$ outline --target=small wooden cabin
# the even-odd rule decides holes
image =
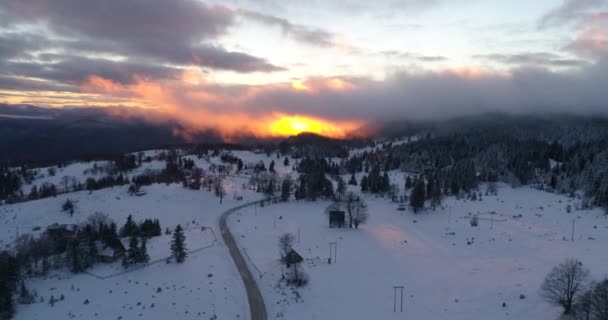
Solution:
[[[334,210],[329,212],[329,224],[330,228],[332,228],[336,227],[341,228],[345,226],[345,219],[346,215],[344,211],[338,210]]]
[[[304,260],[303,257],[292,248],[286,255],[284,258],[287,268],[288,268],[292,265],[296,265]]]

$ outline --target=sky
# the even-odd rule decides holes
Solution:
[[[608,0],[341,0],[225,0],[141,0],[119,1],[93,0],[0,0],[0,103],[58,108],[107,107],[118,117],[138,116],[153,121],[177,120],[189,131],[215,129],[227,137],[238,134],[277,136],[309,131],[343,138],[384,121],[443,118],[491,112],[528,113],[565,113],[608,115]]]

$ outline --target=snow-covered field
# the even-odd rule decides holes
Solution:
[[[31,305],[19,305],[16,319],[170,319],[248,319],[249,309],[243,284],[231,258],[218,232],[217,223],[220,214],[232,207],[263,197],[245,187],[251,177],[244,174],[233,174],[222,181],[227,194],[221,203],[211,192],[187,190],[178,184],[164,185],[159,184],[142,187],[145,196],[129,196],[127,186],[113,187],[92,192],[82,191],[39,200],[0,206],[0,249],[11,249],[17,236],[25,234],[41,235],[50,224],[80,224],[97,211],[106,214],[120,227],[131,214],[136,222],[148,219],[159,219],[163,230],[181,224],[185,229],[189,257],[184,264],[164,263],[169,254],[170,234],[150,239],[148,246],[151,262],[143,267],[134,267],[124,270],[119,262],[112,264],[99,264],[85,273],[74,275],[65,270],[55,271],[45,279],[38,278],[28,280],[28,286],[38,294],[38,302]],[[22,189],[26,194],[34,184],[39,187],[45,183],[53,183],[61,189],[65,180],[83,183],[89,177],[99,178],[106,172],[92,169],[106,166],[109,162],[75,162],[61,168],[56,167],[40,168],[33,182]],[[235,151],[234,154],[243,159],[246,165],[264,161],[266,168],[274,160],[277,174],[291,173],[291,165],[283,166],[283,158],[245,151]],[[130,178],[149,170],[156,171],[164,169],[165,161],[153,159],[127,174]],[[194,161],[197,167],[208,171],[212,165],[223,164],[218,157],[183,156]],[[75,212],[73,216],[61,211],[61,206],[68,198],[75,203]],[[144,156],[157,157],[160,151],[147,151]],[[51,307],[49,303],[51,296],[58,301]],[[56,172],[50,176],[49,168]],[[239,201],[235,196],[243,197]]]
[[[124,274],[119,262],[112,265],[99,264],[87,274],[74,275],[66,271],[59,272],[46,279],[32,279],[27,284],[46,300],[29,306],[19,305],[16,319],[171,319],[213,319],[213,315],[217,315],[218,319],[246,319],[249,312],[245,292],[237,271],[218,233],[217,222],[220,213],[234,206],[260,198],[258,194],[243,191],[244,200],[236,201],[230,196],[224,197],[224,203],[220,204],[218,198],[205,191],[192,191],[176,185],[152,185],[144,188],[147,194],[141,197],[129,197],[126,186],[99,190],[90,194],[86,191],[12,205],[0,206],[0,245],[7,248],[14,240],[17,232],[39,234],[51,223],[80,223],[86,221],[87,217],[95,212],[107,213],[119,226],[125,222],[128,215],[132,214],[136,222],[150,217],[159,219],[163,230],[173,229],[178,223],[190,230],[186,232],[188,251],[204,249],[190,254],[186,264],[167,264],[163,261]],[[148,246],[152,262],[170,256],[169,246],[170,236],[163,235],[150,241]],[[61,204],[68,198],[76,202],[76,212],[73,217],[61,211]],[[65,300],[57,302],[52,308],[48,302],[52,294],[56,300],[63,294]],[[228,184],[240,185],[240,179],[232,179]],[[31,232],[35,226],[41,227],[41,231]],[[209,229],[200,232],[202,226]]]
[[[552,267],[570,257],[578,258],[591,269],[596,278],[604,277],[608,266],[605,245],[608,240],[608,218],[598,210],[566,212],[566,206],[575,201],[565,197],[528,188],[513,189],[502,185],[497,196],[483,197],[483,201],[468,201],[451,198],[444,202],[444,208],[415,215],[411,211],[401,212],[386,199],[367,197],[371,221],[358,229],[330,229],[324,212],[327,202],[297,202],[245,209],[231,218],[230,225],[248,256],[261,285],[271,319],[555,319],[560,311],[542,300],[539,294],[540,283]],[[278,260],[278,236],[290,231],[298,238],[294,247],[305,259],[304,268],[310,276],[310,283],[297,294],[277,286],[282,270]],[[393,286],[405,286],[403,312],[394,313]],[[328,264],[329,242],[337,242],[336,264]],[[479,227],[471,227],[470,217],[479,213]],[[575,220],[575,241],[570,241],[573,220]]]
[[[578,258],[590,268],[596,280],[607,275],[608,265],[605,246],[608,241],[608,218],[599,210],[565,212],[567,205],[575,209],[577,200],[525,187],[515,189],[501,184],[498,196],[483,196],[483,201],[445,199],[442,207],[415,215],[410,211],[396,211],[398,206],[387,199],[366,195],[371,220],[358,229],[330,229],[324,211],[329,202],[291,202],[245,208],[230,217],[229,223],[261,287],[270,319],[555,319],[560,312],[539,296],[540,285],[548,270],[568,257]],[[47,279],[31,279],[27,283],[45,302],[18,306],[17,319],[248,319],[249,311],[242,281],[218,232],[217,222],[220,214],[228,209],[264,197],[247,188],[251,170],[230,174],[223,182],[227,192],[222,204],[211,192],[187,190],[178,184],[144,186],[145,196],[129,196],[126,185],[92,192],[83,191],[40,200],[0,206],[0,248],[11,248],[17,235],[29,233],[39,236],[49,224],[81,224],[95,212],[105,213],[121,226],[131,214],[137,222],[147,218],[159,219],[163,230],[180,224],[186,228],[187,246],[191,252],[185,264],[164,263],[169,251],[170,235],[150,239],[148,247],[152,262],[147,267],[124,270],[119,264],[100,264],[85,273],[74,275],[65,270],[53,272]],[[278,237],[286,232],[293,233],[297,239],[294,248],[306,259],[303,265],[310,278],[309,286],[296,290],[278,285],[283,270],[279,261]],[[83,182],[91,175],[92,163],[74,163],[56,170],[55,176],[48,176],[48,168],[40,169],[35,185],[51,182],[60,186],[65,175]],[[249,151],[233,151],[247,165],[263,161],[267,168],[273,159],[278,175],[292,174],[293,158],[288,166],[283,165],[283,158]],[[221,163],[219,157],[184,156],[206,171]],[[164,161],[153,160],[130,172],[128,177],[164,168]],[[403,312],[394,312],[394,286],[404,286]],[[60,209],[67,198],[75,202],[75,213],[72,217]],[[336,262],[328,264],[329,242],[337,242]],[[404,174],[393,170],[390,180],[402,186]],[[476,214],[480,226],[472,228],[470,220]],[[570,240],[573,220],[575,224],[575,240]],[[59,301],[50,307],[50,295]],[[158,151],[149,151],[145,155],[156,156]]]

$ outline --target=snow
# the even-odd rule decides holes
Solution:
[[[17,234],[31,233],[39,236],[50,224],[81,224],[93,213],[100,212],[107,214],[120,226],[125,222],[128,215],[133,215],[135,222],[148,218],[160,220],[163,232],[166,228],[173,229],[180,223],[185,229],[189,257],[184,264],[166,264],[165,260],[170,254],[169,245],[171,236],[167,235],[151,239],[147,244],[152,263],[145,266],[131,268],[126,271],[120,266],[120,261],[113,264],[99,264],[86,273],[73,275],[66,270],[54,272],[46,279],[39,278],[28,280],[28,286],[44,298],[46,302],[18,306],[18,311],[15,319],[132,319],[141,317],[147,319],[212,319],[214,315],[222,319],[247,319],[249,312],[246,295],[241,279],[227,250],[217,232],[217,221],[221,213],[230,208],[247,202],[259,199],[260,195],[240,188],[245,181],[240,176],[224,180],[226,189],[239,189],[243,200],[235,200],[229,192],[220,205],[219,199],[209,192],[188,190],[177,184],[165,185],[158,184],[144,187],[147,195],[139,197],[128,196],[127,186],[104,189],[92,192],[82,191],[39,200],[0,206],[0,247],[11,248]],[[73,216],[61,211],[61,206],[67,199],[74,200],[76,210]],[[52,294],[56,300],[62,295],[66,298],[51,307],[48,302]],[[84,304],[86,298],[90,303]]]
[[[526,187],[514,188],[500,184],[498,196],[483,196],[481,201],[458,200],[452,197],[444,200],[443,207],[416,215],[409,210],[397,211],[399,205],[386,198],[365,195],[371,220],[358,229],[330,229],[324,211],[330,203],[297,201],[244,208],[229,218],[230,226],[262,290],[270,319],[516,319],[555,319],[560,311],[540,298],[539,287],[547,271],[566,258],[578,258],[590,269],[596,279],[604,278],[608,263],[604,252],[608,237],[608,218],[599,209],[567,213],[566,206],[577,207],[575,199]],[[51,224],[81,224],[94,212],[105,213],[121,226],[131,214],[135,221],[159,218],[164,234],[147,242],[151,264],[124,270],[119,263],[97,265],[86,273],[73,275],[66,270],[54,271],[48,278],[28,279],[28,286],[44,297],[45,302],[19,306],[16,319],[171,319],[248,319],[249,308],[241,279],[218,232],[217,221],[221,213],[231,208],[263,197],[246,188],[251,174],[234,172],[223,181],[227,194],[222,204],[211,192],[186,190],[179,184],[145,186],[141,197],[129,196],[126,185],[92,192],[83,191],[40,200],[0,206],[0,248],[12,248],[16,235],[28,233],[39,235]],[[278,236],[291,231],[296,237],[295,250],[305,258],[303,266],[310,277],[309,285],[296,291],[278,284],[282,271],[278,258]],[[184,264],[166,263],[171,235],[164,235],[165,228],[173,229],[178,223],[185,227],[189,257]],[[95,162],[81,162],[59,169],[53,178],[45,167],[33,184],[52,182],[61,187],[62,176],[74,176],[80,183],[87,179]],[[290,158],[290,166],[283,166],[283,157],[247,151],[230,151],[249,165],[263,160],[267,168],[273,159],[277,175],[294,174],[291,166],[297,161]],[[184,156],[209,173],[212,164],[223,164],[219,157],[199,157]],[[393,285],[404,288],[404,312],[393,312]],[[128,173],[129,177],[165,167],[164,161],[154,160]],[[404,173],[394,171],[389,173],[392,182],[403,188]],[[74,216],[61,211],[61,206],[68,198],[75,203]],[[337,242],[337,259],[328,265],[330,242]],[[51,307],[48,302],[51,295],[65,298]],[[478,216],[479,227],[471,227],[472,216]],[[155,150],[144,153],[155,158],[161,151]],[[575,238],[570,240],[574,220]],[[350,153],[362,153],[365,149],[356,149]]]
[[[246,319],[249,311],[242,283],[226,249],[220,246],[215,246],[200,252],[191,254],[184,264],[155,263],[134,271],[103,279],[99,279],[88,274],[80,274],[74,275],[66,273],[47,279],[33,279],[30,284],[40,296],[44,296],[45,302],[25,306],[19,305],[15,319],[148,319],[211,319],[215,314],[221,319]],[[48,304],[51,294],[57,299],[64,294],[64,301],[57,301],[53,307]]]
[[[258,275],[271,319],[509,319],[555,319],[560,311],[546,302],[539,295],[540,283],[552,267],[570,257],[579,258],[597,278],[604,277],[608,262],[603,253],[607,237],[608,220],[599,210],[566,212],[565,208],[572,200],[565,197],[528,188],[513,189],[503,185],[498,196],[483,197],[483,201],[445,200],[444,209],[415,215],[410,211],[396,211],[398,205],[381,198],[367,197],[371,217],[370,222],[359,229],[330,229],[324,212],[327,202],[293,202],[254,209],[248,208],[231,217],[230,224]],[[278,260],[278,236],[291,231],[298,239],[293,247],[305,258],[304,268],[310,276],[310,284],[299,291],[300,299],[290,290],[277,286],[282,270]],[[393,313],[393,286],[404,287],[404,312]],[[328,264],[329,242],[337,242],[336,264]],[[470,227],[470,218],[479,213],[479,227]],[[572,219],[575,219],[575,241],[570,241]]]

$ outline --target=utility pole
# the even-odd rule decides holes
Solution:
[[[449,225],[451,225],[451,207],[449,207],[448,222]]]
[[[572,222],[571,240],[572,241],[574,241],[574,237],[575,225],[575,219],[573,219]]]
[[[403,312],[403,304],[404,290],[404,286],[393,286],[394,292],[394,312],[397,312],[397,296],[400,296],[400,305],[399,312]],[[399,291],[399,294],[396,292]]]
[[[328,261],[329,264],[333,263],[332,262],[332,257],[335,264],[336,260],[337,254],[337,242],[331,242],[329,243],[330,255]]]

